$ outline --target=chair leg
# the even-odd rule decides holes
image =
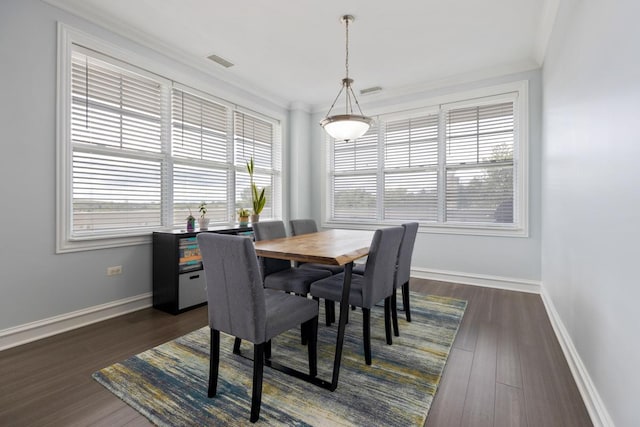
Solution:
[[[301,345],[307,345],[307,340],[308,342],[307,335],[307,334],[304,328],[301,328]],[[300,294],[296,293],[295,295],[300,296],[306,298],[307,296],[307,294]]]
[[[309,375],[313,377],[317,377],[317,342],[318,320],[317,316],[302,324],[304,330],[305,329],[308,339],[308,347],[309,369]]]
[[[367,365],[372,365],[371,354],[371,350],[370,327],[370,309],[363,308],[363,337],[364,345],[365,361]]]
[[[271,347],[272,341],[270,340],[265,343],[265,351],[264,349],[265,359],[267,360],[271,359]]]
[[[407,322],[411,322],[410,304],[409,299],[409,281],[408,281],[402,285],[403,306],[405,313]]]
[[[240,354],[241,339],[236,337],[234,341],[233,353],[236,354]]]
[[[254,355],[253,378],[252,397],[250,422],[255,423],[259,418],[261,403],[262,386],[263,376],[264,358],[265,342],[260,344],[254,344]]]
[[[208,392],[207,394],[209,398],[214,397],[217,392],[217,383],[218,377],[219,359],[220,337],[220,331],[212,329],[210,331],[210,356],[209,377]]]
[[[327,326],[331,326],[331,323],[335,321],[333,313],[333,308],[334,310],[336,306],[334,302],[327,299],[325,300],[324,301],[324,306],[325,322]]]
[[[393,327],[394,334],[397,338],[399,335],[398,319],[397,310],[397,305],[396,290],[394,287],[393,293],[391,297],[391,312]]]
[[[389,346],[392,344],[391,321],[391,296],[384,299],[384,316],[385,330],[386,342]]]

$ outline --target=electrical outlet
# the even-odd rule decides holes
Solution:
[[[116,266],[112,266],[107,268],[107,276],[111,276],[118,275],[122,274],[122,266],[120,265]]]

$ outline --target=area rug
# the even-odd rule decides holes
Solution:
[[[423,426],[466,306],[466,301],[411,293],[412,323],[405,322],[403,312],[399,311],[400,337],[394,337],[393,346],[386,345],[384,334],[383,308],[375,307],[371,313],[372,366],[365,365],[362,346],[362,318],[360,310],[350,311],[347,327],[338,389],[331,392],[267,367],[264,371],[262,403],[258,425],[319,426],[345,425]],[[209,355],[209,328],[205,327],[98,371],[92,377],[155,424],[161,426],[226,426],[249,425],[252,376],[252,361],[232,353],[233,338],[221,333],[220,367],[217,397],[207,398]],[[308,373],[307,348],[300,345],[300,330],[294,329],[272,340],[272,360]],[[337,328],[336,324],[330,327],[324,326],[324,316],[321,311],[318,340],[318,375],[330,381]],[[242,353],[252,356],[252,344],[243,342]]]

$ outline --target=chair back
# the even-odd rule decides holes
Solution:
[[[245,237],[212,233],[198,233],[197,240],[202,256],[205,273],[209,323],[210,328],[215,329],[254,343],[260,343],[265,341],[266,331],[266,315],[265,298],[260,271],[255,250],[251,239]]]
[[[363,296],[363,306],[369,308],[386,297],[392,294],[394,287],[394,282],[398,253],[404,230],[402,227],[392,227],[390,228],[376,230],[370,248],[363,278],[364,279]]]
[[[402,225],[405,231],[399,250],[396,277],[396,287],[400,286],[409,281],[410,275],[411,261],[417,232],[419,225],[416,221],[412,223],[407,223]]]
[[[292,233],[292,235],[299,235],[313,233],[318,231],[318,229],[315,220],[311,219],[296,219],[294,220],[290,220],[290,224]]]
[[[265,221],[263,222],[252,223],[255,239],[256,241],[276,239],[279,238],[287,237],[285,227],[283,221]],[[283,260],[271,258],[265,258],[261,257],[264,277],[270,274],[291,268],[291,262],[287,260]]]

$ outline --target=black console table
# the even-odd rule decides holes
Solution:
[[[252,227],[213,227],[206,230],[198,230],[191,232],[178,230],[163,232],[153,232],[153,306],[168,313],[175,314],[206,304],[207,300],[205,289],[205,283],[204,272],[196,239],[197,234],[201,232],[209,232],[239,235],[252,235]]]

